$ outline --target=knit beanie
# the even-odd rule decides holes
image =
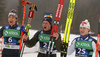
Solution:
[[[10,10],[10,11],[8,15],[9,18],[9,16],[13,16],[17,18],[18,18],[17,11],[14,9]]]
[[[45,17],[42,22],[44,21],[48,21],[52,27],[52,18],[50,17]]]
[[[82,21],[82,24],[81,22],[80,27],[85,27],[89,29],[90,29],[90,24],[87,19],[84,21]]]

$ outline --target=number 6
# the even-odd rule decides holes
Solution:
[[[12,37],[9,37],[8,41],[11,42],[12,42]]]

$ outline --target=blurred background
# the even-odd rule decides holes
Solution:
[[[79,34],[79,26],[82,21],[86,19],[88,19],[91,25],[91,31],[95,33],[91,35],[95,35],[96,36],[98,32],[98,23],[99,21],[98,14],[100,14],[100,0],[76,0],[74,15],[72,24],[73,30],[71,30],[71,33],[74,34]],[[58,3],[59,0],[27,0],[29,1],[35,4],[36,4],[38,10],[36,11],[35,11],[31,26],[32,26],[31,29],[40,30],[42,29],[42,21],[44,17],[44,13],[52,13],[53,15],[53,22],[54,20],[54,19]],[[3,26],[8,25],[8,19],[7,21],[8,17],[8,14],[11,9],[16,9],[18,12],[18,18],[19,16],[18,21],[19,25],[21,26],[23,15],[23,5],[21,3],[22,0],[0,0],[0,26]],[[59,31],[57,32],[64,32],[66,22],[68,9],[69,3],[70,0],[65,0],[64,6],[62,14],[60,23],[59,27]],[[30,6],[28,4],[26,7],[26,14],[25,21],[25,25],[27,24],[29,9]]]

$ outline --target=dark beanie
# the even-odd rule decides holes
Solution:
[[[48,21],[52,27],[52,18],[50,17],[45,17],[42,22],[44,21]]]

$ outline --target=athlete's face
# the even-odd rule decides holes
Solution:
[[[14,16],[9,16],[8,19],[9,25],[11,25],[12,26],[13,24],[14,26],[17,20]]]
[[[84,27],[80,27],[80,33],[83,37],[84,36],[88,34],[90,30],[88,28]]]
[[[47,21],[43,21],[42,25],[44,30],[45,31],[49,31],[51,28],[51,26],[49,22]]]

